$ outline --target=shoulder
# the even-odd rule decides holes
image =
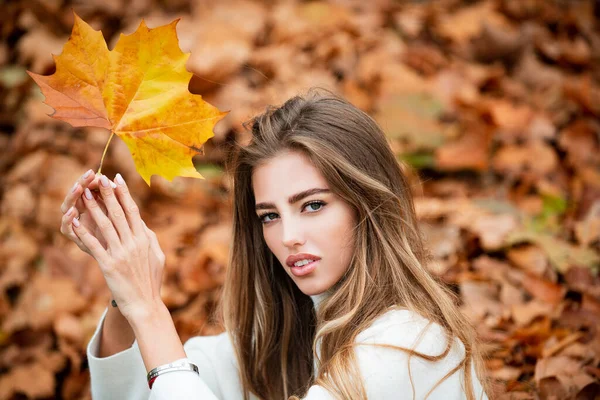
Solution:
[[[444,328],[438,324],[427,319],[416,312],[406,309],[391,309],[379,317],[366,329],[358,334],[356,340],[356,344],[381,344],[401,347],[414,350],[429,355],[438,355],[444,352],[447,346],[446,335]],[[457,340],[456,345],[460,346],[461,342]]]
[[[356,339],[355,355],[367,390],[368,398],[385,398],[394,393],[405,393],[409,396],[413,391],[417,398],[423,398],[432,387],[462,362],[464,355],[464,347],[458,338],[454,340],[448,354],[439,360],[431,361],[416,355],[409,357],[409,349],[430,356],[439,356],[443,354],[448,344],[444,330],[440,325],[432,322],[412,311],[404,309],[395,309],[387,312],[375,320],[371,326],[360,333]],[[464,396],[461,383],[463,374],[457,371],[437,387],[428,398],[460,399]]]

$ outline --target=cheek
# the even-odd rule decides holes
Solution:
[[[287,257],[287,252],[284,246],[281,241],[281,234],[277,227],[273,226],[263,230],[263,238],[268,248],[279,261],[284,266],[285,260],[281,258]]]
[[[271,251],[276,254],[274,247],[274,239],[275,239],[273,234],[272,229],[263,230],[263,238],[266,244]]]
[[[353,238],[355,223],[355,219],[351,210],[344,207],[331,213],[323,220],[319,229],[314,231],[318,232],[319,241],[327,250],[333,256],[342,263],[345,269],[354,249]]]

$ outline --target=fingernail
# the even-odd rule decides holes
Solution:
[[[68,211],[66,213],[67,216],[70,216],[71,215],[73,211],[73,207],[70,207]]]
[[[75,227],[79,227],[80,225],[80,224],[79,220],[75,218],[72,222]]]
[[[78,182],[76,182],[72,188],[71,193],[72,191],[72,193],[76,191],[78,186]]]
[[[115,177],[115,179],[120,185],[124,185],[125,183],[125,182],[120,173],[117,173]]]
[[[111,180],[110,184],[113,189],[117,188],[117,185],[113,182]]]
[[[84,192],[85,193],[85,197],[89,200],[92,200],[93,198],[91,191],[90,192],[89,188],[86,188]]]
[[[103,187],[109,187],[109,183],[108,179],[105,175],[101,175],[100,180]]]
[[[94,172],[91,169],[87,171],[83,176],[83,178],[87,178]]]

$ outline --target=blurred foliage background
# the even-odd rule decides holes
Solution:
[[[232,110],[215,128],[215,136],[194,161],[207,180],[176,178],[172,183],[155,176],[149,188],[138,175],[126,146],[119,138],[112,141],[102,170],[111,178],[119,171],[127,180],[149,227],[155,231],[168,259],[162,295],[183,341],[194,335],[209,335],[222,331],[213,314],[224,278],[230,237],[230,182],[223,173],[226,144],[232,141],[247,142],[249,135],[241,124],[263,110],[313,86],[332,88],[379,121],[411,180],[419,219],[436,261],[427,267],[460,294],[461,306],[478,329],[486,353],[488,370],[499,399],[594,399],[600,391],[600,127],[600,2],[579,0],[301,1],[77,0],[3,0],[0,18],[0,281],[0,399],[85,399],[90,397],[85,348],[110,297],[96,262],[60,234],[61,202],[78,176],[90,168],[97,169],[109,132],[102,129],[77,129],[47,116],[52,111],[25,70],[47,75],[54,72],[53,54],[61,53],[73,26],[73,11],[103,34],[111,49],[121,33],[133,33],[143,18],[150,28],[181,18],[177,26],[181,50],[192,53],[186,68],[194,74],[188,88],[222,110]]]

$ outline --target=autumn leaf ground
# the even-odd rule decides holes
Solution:
[[[195,74],[189,88],[220,109],[233,111],[215,127],[215,135],[195,162],[206,181],[177,178],[171,183],[155,176],[150,189],[137,174],[124,142],[112,142],[102,170],[111,178],[118,171],[126,178],[149,226],[157,232],[168,259],[163,294],[183,341],[193,335],[219,333],[220,327],[212,317],[224,276],[230,235],[229,182],[221,172],[229,143],[249,140],[241,124],[268,104],[277,104],[312,85],[333,88],[378,119],[412,180],[420,221],[435,260],[429,267],[459,294],[462,307],[476,325],[486,351],[488,371],[499,399],[594,398],[600,387],[600,289],[598,273],[600,266],[600,36],[597,16],[600,12],[594,1],[477,1],[395,2],[391,1],[281,2],[224,1],[201,7],[197,1],[154,2],[146,0],[124,5],[102,2],[43,1],[9,1],[2,13],[0,53],[0,399],[89,398],[89,380],[84,348],[110,298],[95,262],[60,235],[60,203],[78,175],[98,164],[110,132],[103,129],[76,129],[46,116],[50,111],[24,70],[46,75],[53,72],[51,53],[60,53],[73,24],[71,7],[96,29],[101,29],[111,48],[121,32],[132,33],[143,17],[151,28],[182,17],[177,27],[182,50],[193,52],[186,67]]]

